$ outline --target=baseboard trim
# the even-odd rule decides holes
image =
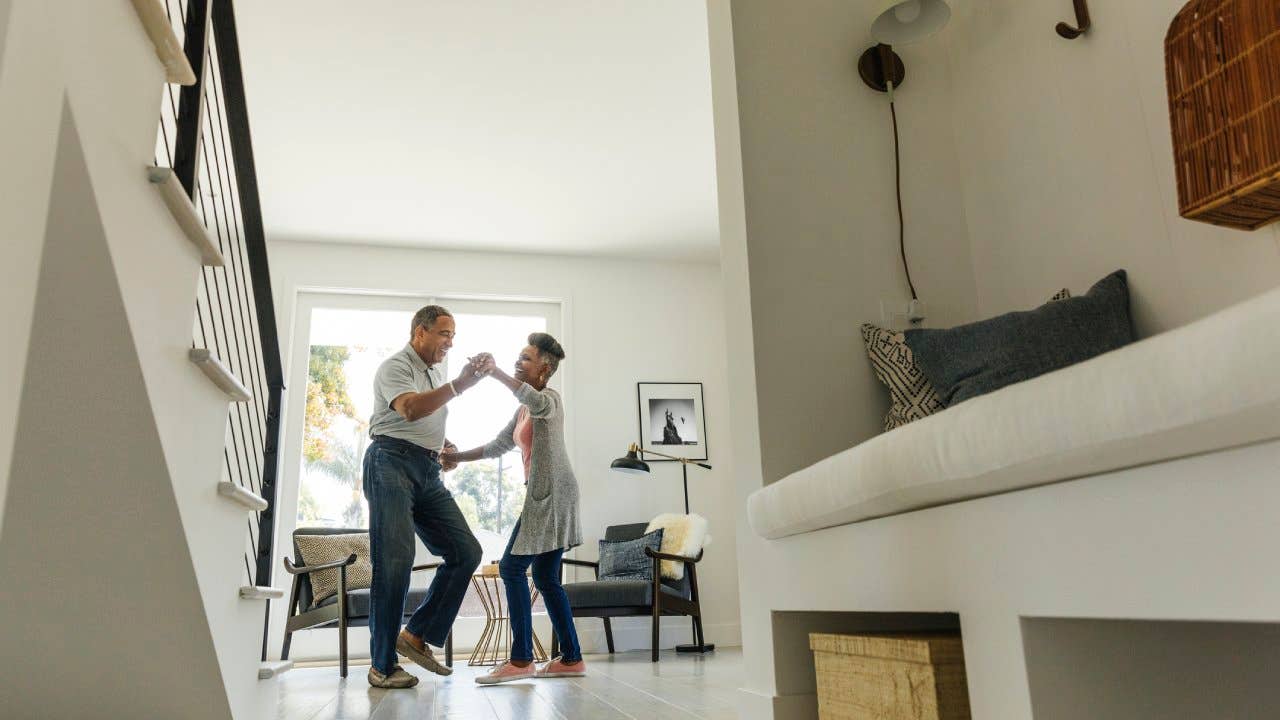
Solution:
[[[738,717],[743,720],[799,720],[818,717],[818,706],[816,693],[777,695],[762,693],[746,688],[739,688]]]

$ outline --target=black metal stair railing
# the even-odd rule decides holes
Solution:
[[[198,290],[192,345],[212,350],[252,393],[251,402],[230,404],[224,455],[223,479],[264,497],[269,507],[248,518],[244,551],[245,585],[270,585],[277,500],[278,453],[283,375],[232,0],[163,0],[197,78],[197,84],[185,87],[165,86],[155,164],[172,168],[215,238],[225,261],[224,267],[204,267]],[[263,660],[266,656],[269,601],[263,628]]]

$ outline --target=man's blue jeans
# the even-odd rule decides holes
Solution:
[[[391,438],[378,438],[368,447],[363,464],[363,491],[369,503],[372,571],[369,624],[371,635],[370,649],[373,668],[387,675],[397,664],[396,645],[415,556],[414,531],[430,552],[445,561],[436,571],[422,605],[415,610],[405,628],[434,646],[444,645],[468,587],[471,576],[482,560],[482,549],[440,476],[441,466],[426,450],[408,441]]]
[[[511,550],[520,527],[518,521],[499,565],[499,573],[506,587],[512,637],[511,660],[533,661],[531,600],[526,574],[531,565],[534,585],[542,596],[555,633],[560,642],[562,660],[567,663],[577,662],[582,656],[569,602],[560,580],[563,548],[535,555],[513,555]]]

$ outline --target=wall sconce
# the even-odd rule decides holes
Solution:
[[[905,73],[905,68],[900,57],[893,51],[892,46],[916,42],[935,33],[944,27],[951,17],[951,10],[945,0],[878,0],[874,5],[870,32],[877,45],[867,49],[858,60],[859,73],[866,84],[877,91],[890,93],[891,102],[893,88],[901,86]]]
[[[895,88],[901,86],[905,78],[905,67],[901,59],[893,50],[893,45],[915,42],[931,35],[942,29],[950,19],[951,9],[945,0],[877,0],[872,6],[873,12],[870,30],[872,37],[877,43],[862,53],[857,64],[860,77],[873,90],[888,93],[894,136],[895,184],[899,225],[899,245],[906,280],[911,296],[911,302],[907,314],[912,324],[918,324],[924,320],[923,306],[919,299],[911,277],[905,247],[905,224],[902,207],[899,138],[893,92]]]

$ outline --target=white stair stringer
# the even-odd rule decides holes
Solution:
[[[46,232],[23,382],[25,396],[14,451],[5,500],[5,542],[0,548],[2,577],[45,577],[48,594],[31,602],[34,586],[0,588],[0,604],[8,609],[11,642],[0,643],[0,667],[59,667],[70,654],[98,669],[68,684],[55,673],[0,673],[0,692],[14,717],[164,717],[253,720],[275,714],[276,684],[259,682],[264,605],[240,600],[236,590],[244,584],[245,508],[209,493],[222,478],[229,399],[188,361],[201,261],[141,168],[152,161],[164,73],[130,3],[86,3],[79,0],[12,0],[4,32],[0,105],[38,117],[64,117],[62,127],[31,126],[23,172],[31,177],[51,177],[58,212],[48,213],[48,199],[29,210],[59,221]],[[156,646],[183,659],[183,691],[168,692],[149,681]],[[87,583],[110,590],[90,606],[71,609],[66,589]],[[92,354],[68,352],[68,332],[94,341]],[[39,466],[77,487],[34,481]],[[50,412],[62,415],[56,433]],[[10,543],[23,534],[33,542]],[[121,621],[146,616],[146,623]]]

